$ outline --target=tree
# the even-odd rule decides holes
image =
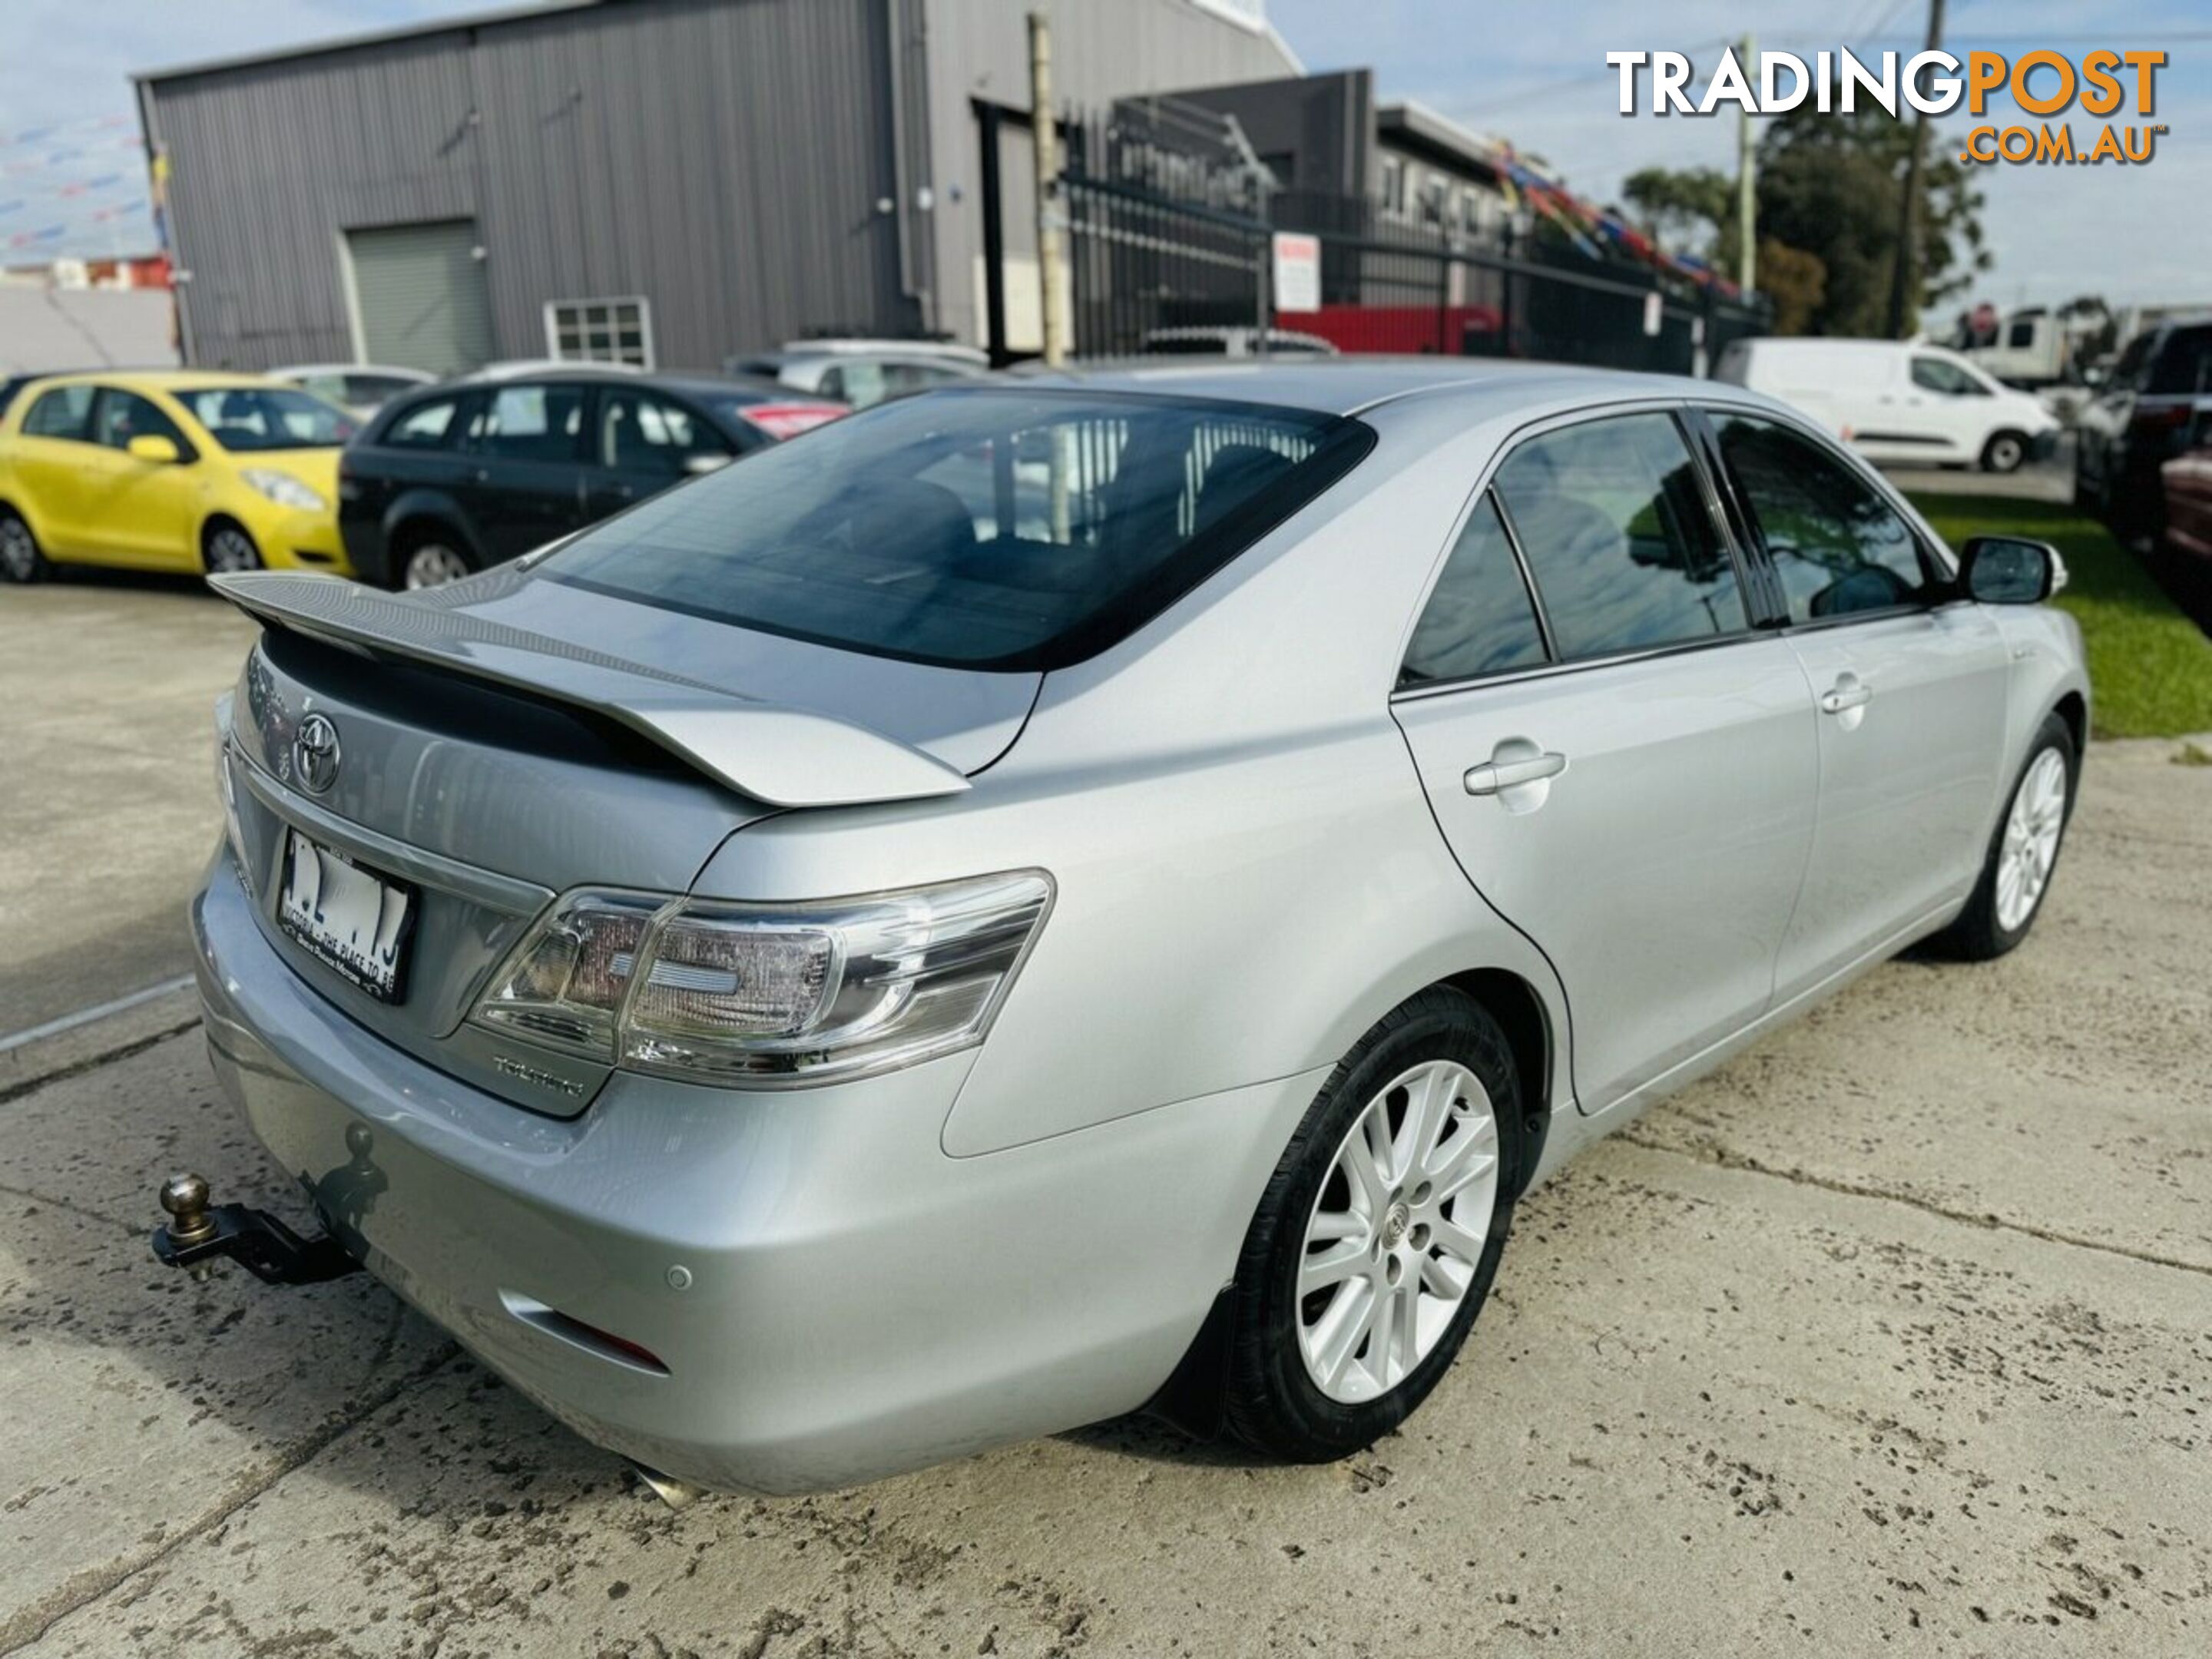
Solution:
[[[1773,119],[1759,146],[1759,216],[1761,233],[1819,258],[1826,271],[1825,292],[1807,325],[1811,333],[1874,336],[1885,331],[1892,265],[1897,255],[1897,205],[1911,152],[1912,127],[1869,103],[1852,114],[1816,112],[1809,104]],[[1908,331],[1917,326],[1920,311],[1965,289],[1992,261],[1983,244],[1980,194],[1957,161],[1939,153],[1925,161],[1918,211],[1917,269],[1909,284]]]
[[[1778,332],[1874,336],[1884,331],[1899,201],[1911,152],[1912,128],[1869,103],[1853,114],[1819,114],[1810,102],[1770,121],[1759,142],[1757,210],[1762,286],[1776,301]],[[1979,222],[1982,198],[1955,160],[1931,154],[1923,168],[1920,208],[1915,313],[1961,291],[1990,264]],[[1736,248],[1733,178],[1711,169],[1645,168],[1626,180],[1623,193],[1652,234],[1668,246],[1708,258],[1724,271],[1733,266]],[[1770,247],[1780,250],[1784,270],[1778,272]]]

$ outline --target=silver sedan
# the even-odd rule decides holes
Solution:
[[[329,1237],[319,1240],[177,1182],[157,1250],[179,1263],[230,1254],[272,1280],[366,1267],[565,1423],[660,1475],[711,1487],[787,1492],[850,1482],[1144,1407],[1287,1459],[1340,1456],[1398,1424],[1453,1363],[1498,1273],[1517,1200],[1584,1146],[1908,944],[1993,958],[2027,934],[2059,855],[2089,718],[2079,635],[2045,600],[2063,574],[2047,546],[1993,538],[1952,550],[1875,474],[1789,408],[1735,387],[1593,371],[1427,362],[1151,368],[988,382],[888,404],[674,490],[519,563],[417,597],[279,574],[218,579],[266,629],[218,718],[228,838],[192,909],[216,1070]]]

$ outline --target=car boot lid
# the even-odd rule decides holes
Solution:
[[[967,775],[946,760],[854,720],[763,699],[437,603],[438,594],[386,595],[319,574],[241,573],[210,577],[211,587],[261,623],[372,653],[384,653],[584,708],[618,721],[738,793],[774,806],[797,808],[928,798],[967,790]]]

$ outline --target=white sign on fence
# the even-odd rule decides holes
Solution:
[[[1273,235],[1273,300],[1276,313],[1312,313],[1321,309],[1321,248],[1318,236],[1278,231]]]

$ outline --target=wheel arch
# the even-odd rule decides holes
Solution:
[[[449,497],[438,491],[419,489],[401,493],[387,507],[383,517],[383,530],[389,558],[396,564],[428,531],[453,541],[478,568],[484,563],[482,544],[461,507]]]
[[[2085,754],[2089,734],[2087,699],[2077,690],[2069,689],[2058,697],[2052,710],[2066,726],[2075,745],[2077,766]]]
[[[204,561],[210,539],[219,528],[227,527],[236,529],[258,549],[261,544],[251,527],[236,514],[223,508],[217,508],[208,513],[201,522],[195,544]]]
[[[1558,1048],[1551,1016],[1538,989],[1521,975],[1503,968],[1480,968],[1454,975],[1439,983],[1468,996],[1496,1019],[1504,1034],[1513,1060],[1521,1096],[1521,1145],[1519,1163],[1511,1177],[1509,1195],[1516,1199],[1526,1191],[1539,1164],[1550,1124],[1552,1090]]]

